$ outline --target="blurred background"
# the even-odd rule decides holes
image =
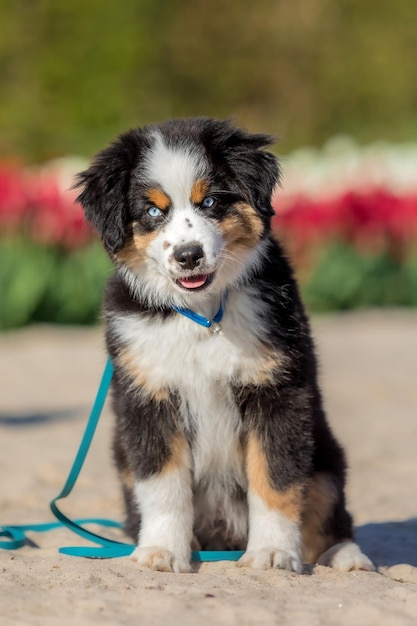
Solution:
[[[86,224],[70,190],[74,174],[84,167],[91,156],[128,128],[174,116],[203,115],[232,118],[251,131],[266,131],[280,139],[274,149],[282,161],[285,181],[274,197],[274,230],[286,245],[300,279],[307,304],[312,311],[339,310],[373,306],[416,306],[417,302],[417,5],[415,0],[267,0],[250,1],[188,0],[120,0],[116,3],[99,0],[1,0],[0,15],[0,328],[5,329],[36,322],[91,324],[98,318],[104,281],[112,268]]]

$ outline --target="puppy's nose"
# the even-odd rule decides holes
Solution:
[[[192,270],[200,264],[200,260],[204,257],[204,252],[202,246],[198,243],[193,243],[185,245],[175,248],[174,251],[173,256],[180,266],[184,269]]]

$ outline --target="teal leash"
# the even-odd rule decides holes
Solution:
[[[110,358],[108,358],[94,403],[79,448],[64,486],[59,494],[51,501],[50,506],[52,512],[58,521],[49,523],[0,526],[0,537],[5,538],[0,541],[0,549],[13,550],[21,548],[28,543],[26,531],[45,532],[60,527],[66,527],[83,538],[98,545],[98,547],[87,547],[83,546],[59,548],[59,552],[66,555],[91,558],[112,558],[128,556],[136,549],[135,545],[106,538],[87,529],[83,526],[90,524],[122,529],[123,525],[116,521],[99,518],[89,518],[72,520],[59,509],[57,502],[67,497],[72,491],[82,468],[93,438],[108,392],[113,374],[113,368]],[[236,561],[242,556],[243,551],[192,551],[192,560],[196,562],[209,562],[227,560]]]
[[[110,358],[108,358],[99,387],[82,440],[67,479],[61,492],[51,501],[50,506],[52,512],[61,524],[87,540],[101,545],[97,548],[73,547],[61,547],[58,552],[73,556],[83,556],[101,558],[109,558],[128,555],[134,550],[134,546],[114,540],[110,540],[88,530],[78,523],[67,517],[58,507],[57,502],[67,497],[74,487],[87,455],[98,424],[111,382],[113,374],[113,366]],[[120,523],[112,522],[112,527],[122,527]]]
[[[62,521],[52,522],[2,526],[0,532],[0,537],[6,538],[0,541],[0,548],[7,550],[15,550],[20,548],[28,543],[28,539],[26,535],[26,531],[37,532],[44,532],[63,527]],[[74,524],[96,524],[107,527],[123,528],[120,523],[109,519],[93,518],[85,518],[74,521]],[[66,547],[61,549],[65,554]]]

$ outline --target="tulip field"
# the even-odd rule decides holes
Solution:
[[[417,144],[394,145],[382,143],[361,147],[348,138],[335,138],[322,149],[303,149],[281,158],[283,176],[281,185],[273,197],[274,216],[272,224],[274,232],[283,243],[298,276],[307,307],[312,311],[345,310],[360,307],[417,306]],[[94,234],[84,220],[81,208],[75,201],[76,193],[71,189],[75,173],[86,166],[84,159],[71,157],[31,168],[14,162],[0,163],[0,328],[5,329],[36,322],[83,324],[94,323],[99,317],[103,286],[111,270],[111,266]]]

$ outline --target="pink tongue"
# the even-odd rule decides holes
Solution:
[[[198,275],[200,276],[195,276],[187,278],[184,278],[179,280],[180,284],[186,288],[191,289],[198,288],[202,286],[206,283],[207,279],[207,275]]]

